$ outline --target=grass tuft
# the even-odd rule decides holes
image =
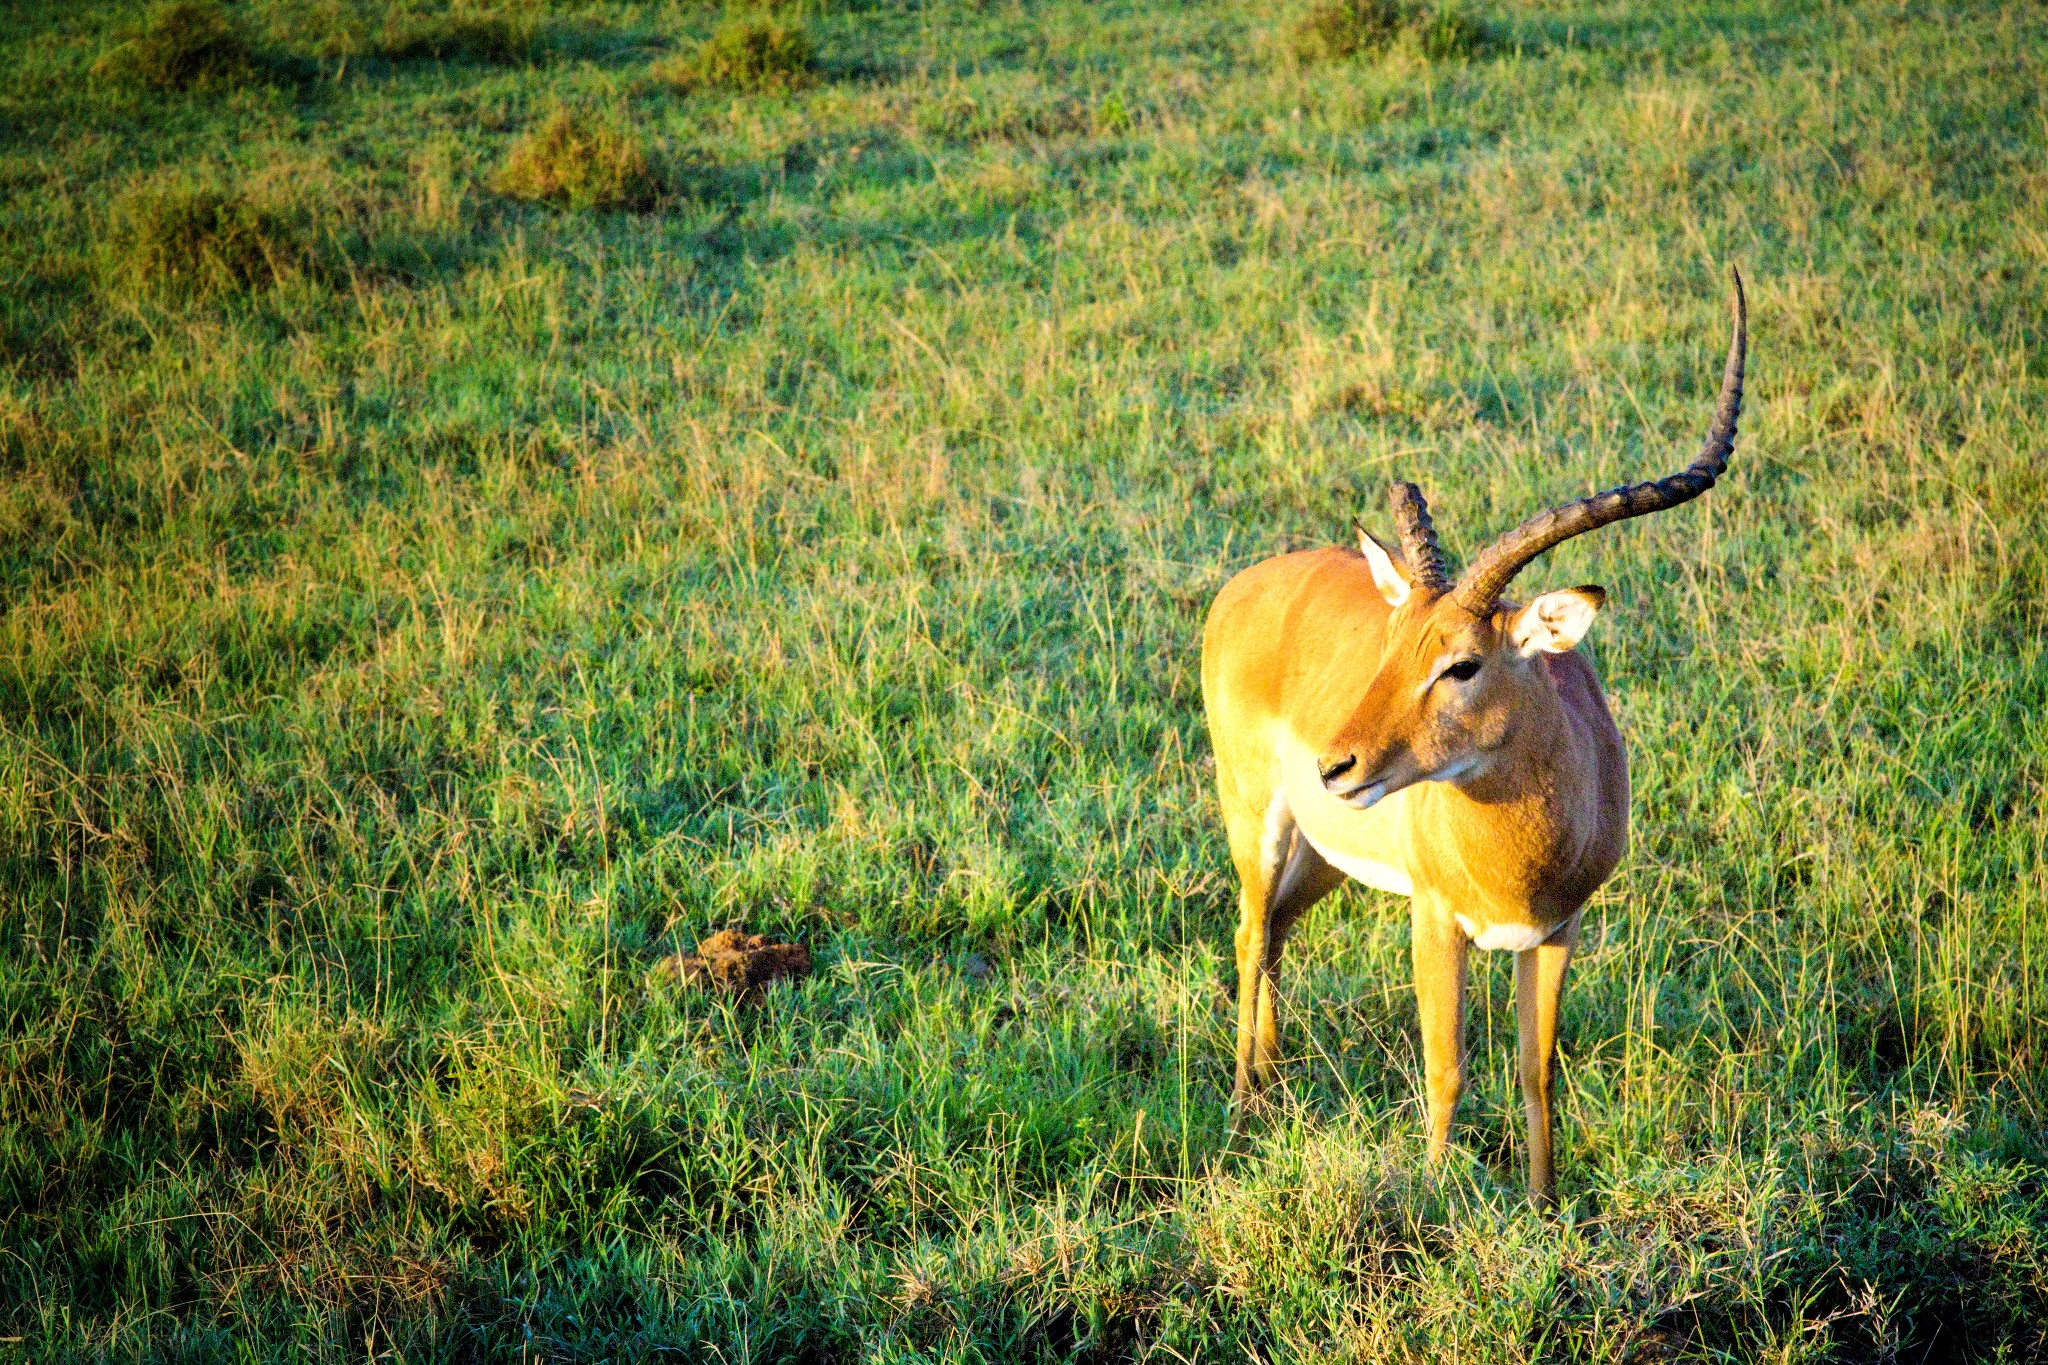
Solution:
[[[248,79],[256,71],[252,53],[238,23],[218,5],[208,0],[169,0],[153,9],[141,25],[120,31],[122,40],[93,63],[92,75],[115,84],[143,86],[163,90],[184,90],[229,84]]]
[[[550,202],[581,209],[642,208],[652,202],[658,187],[646,146],[638,135],[611,116],[560,107],[517,141],[493,178],[492,187],[500,194],[530,202]]]
[[[1475,53],[1484,44],[1484,27],[1449,6],[1423,7],[1402,4],[1395,0],[1314,0],[1296,20],[1288,35],[1288,52],[1301,65],[1314,65],[1382,51],[1405,39],[1412,39],[1426,57],[1437,61]]]
[[[802,26],[771,18],[747,17],[728,20],[696,47],[655,64],[654,77],[682,90],[721,89],[744,91],[788,91],[808,84],[815,78],[817,63],[814,43]]]
[[[531,16],[497,11],[460,11],[426,16],[399,10],[390,16],[374,38],[376,54],[390,60],[462,58],[489,64],[515,65],[531,61],[539,44],[539,26]]]
[[[317,241],[303,210],[239,189],[180,172],[147,182],[123,195],[114,206],[114,238],[119,259],[129,277],[139,284],[183,286],[207,294],[265,287],[301,271],[314,260]]]

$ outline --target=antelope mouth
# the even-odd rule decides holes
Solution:
[[[1332,794],[1339,800],[1348,805],[1361,810],[1367,809],[1379,802],[1387,793],[1388,784],[1384,781],[1360,783],[1345,791],[1332,790]]]
[[[1400,781],[1390,778],[1355,783],[1348,787],[1340,787],[1340,780],[1356,765],[1348,763],[1324,778],[1325,789],[1340,802],[1360,810],[1369,809],[1393,792],[1419,782],[1440,782],[1452,784],[1475,773],[1482,765],[1481,755],[1469,754],[1419,778]]]

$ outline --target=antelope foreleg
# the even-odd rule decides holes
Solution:
[[[1420,895],[1411,902],[1411,949],[1415,991],[1425,1068],[1427,1152],[1432,1165],[1440,1160],[1447,1151],[1453,1116],[1465,1083],[1464,1013],[1468,941],[1452,914]]]
[[[1576,914],[1547,941],[1534,948],[1517,954],[1515,995],[1519,1049],[1518,1070],[1526,1117],[1529,1155],[1529,1197],[1538,1208],[1549,1208],[1555,1204],[1555,1170],[1553,1148],[1552,1078],[1559,1006],[1566,974],[1579,934],[1580,921]]]

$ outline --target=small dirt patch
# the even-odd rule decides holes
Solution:
[[[778,980],[802,978],[814,970],[808,950],[800,944],[776,943],[762,935],[750,935],[738,930],[724,930],[701,941],[695,954],[678,954],[664,962],[662,970],[674,972],[681,983],[745,998],[757,996],[764,987]]]

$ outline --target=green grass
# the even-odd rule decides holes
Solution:
[[[515,64],[378,52],[396,7],[255,0],[225,9],[269,76],[164,91],[91,74],[142,8],[28,3],[0,19],[0,1359],[1344,1360],[2041,1359],[2048,1284],[2048,470],[2046,21],[2037,7],[1472,5],[1484,49],[1434,58],[1420,42],[1306,67],[1288,57],[1289,11],[1258,5],[836,5],[804,13],[821,79],[797,91],[679,93],[647,70],[722,22],[714,11],[582,4],[502,10],[535,47]],[[1317,910],[1288,956],[1291,1062],[1282,1110],[1236,1149],[1226,1140],[1233,902],[1196,693],[1201,613],[1234,569],[1381,520],[1389,478],[1417,478],[1458,551],[1550,501],[1681,465],[1709,415],[1732,260],[1751,281],[1751,398],[1731,476],[1699,505],[1570,543],[1524,585],[1603,582],[1614,594],[1590,645],[1631,746],[1635,841],[1592,908],[1564,1019],[1559,1218],[1523,1207],[1507,963],[1476,964],[1472,1085],[1450,1168],[1422,1170],[1403,908],[1352,889]],[[607,213],[508,200],[489,181],[528,128],[567,107],[612,109],[666,179],[649,212]],[[728,925],[807,944],[818,972],[750,1007],[677,988],[659,962]],[[251,222],[301,254],[272,270],[231,244]],[[139,267],[150,251],[199,265],[202,288]]]

